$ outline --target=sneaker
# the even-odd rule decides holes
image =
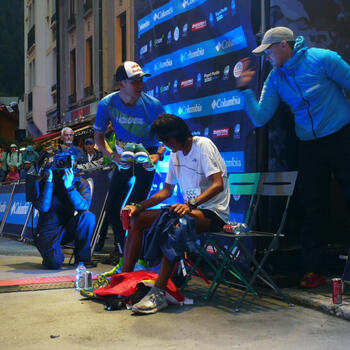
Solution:
[[[131,162],[131,163],[134,162],[135,158],[135,143],[127,143],[122,154],[121,155],[121,161],[126,163]]]
[[[316,288],[318,287],[326,284],[326,278],[320,274],[311,272],[304,275],[304,276],[300,283],[300,286],[304,288]]]
[[[135,154],[135,161],[138,163],[147,163],[151,161],[149,155],[147,151],[142,144],[142,143],[138,144],[135,144],[134,152]]]
[[[155,313],[161,310],[166,308],[168,305],[165,293],[165,291],[158,288],[159,287],[153,286],[149,292],[147,294],[141,301],[137,303],[132,306],[132,312],[142,314],[150,314]]]

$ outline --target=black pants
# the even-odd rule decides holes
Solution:
[[[138,203],[146,199],[151,188],[155,171],[146,171],[141,164],[136,164],[128,170],[126,170],[115,168],[112,176],[108,200],[106,204],[106,218],[104,221],[100,232],[99,247],[102,249],[107,232],[108,224],[112,225],[114,236],[114,243],[116,246],[119,242],[121,248],[124,248],[125,239],[125,235],[120,218],[120,211],[126,198],[127,200],[126,205],[133,202]],[[135,182],[132,191],[127,199],[127,196],[130,189],[129,182],[133,176],[135,174]]]
[[[38,227],[34,238],[34,242],[41,255],[43,258],[43,265],[48,268],[55,269],[59,269],[64,261],[64,255],[61,248],[61,244],[65,244],[74,241],[75,245],[74,253],[75,255],[75,263],[82,261],[87,262],[91,260],[90,245],[95,225],[95,214],[88,211],[83,211],[72,217],[66,225],[58,225],[54,227],[52,224],[44,225]]]
[[[321,247],[322,243],[320,237],[325,237],[334,233],[332,232],[325,232],[329,218],[329,193],[331,177],[332,173],[340,186],[349,210],[350,210],[350,123],[339,131],[331,135],[316,140],[308,141],[302,141],[300,145],[299,166],[299,176],[301,187],[300,197],[304,215],[304,222],[301,232],[301,239],[303,251],[302,255],[303,273],[308,272],[317,271],[320,263]],[[348,274],[350,279],[350,265],[345,269],[344,274]]]

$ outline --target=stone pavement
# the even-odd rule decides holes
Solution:
[[[66,262],[61,270],[46,270],[42,268],[41,259],[35,247],[15,240],[4,237],[0,237],[0,293],[15,291],[70,288],[74,287],[74,267]],[[332,302],[332,292],[330,279],[336,276],[329,276],[328,283],[322,287],[310,290],[301,289],[297,287],[283,288],[283,290],[294,304],[315,309],[319,311],[345,319],[350,321],[350,295],[346,288],[343,297],[343,303],[335,306]],[[37,285],[33,284],[25,286],[13,285],[10,287],[5,287],[1,286],[1,281],[18,280],[26,278],[51,277],[59,277],[62,279],[64,276],[73,278],[61,282]],[[243,310],[249,304],[249,308],[261,307],[261,305],[280,304],[277,300],[269,298],[272,294],[267,290],[267,298],[261,298],[250,296],[242,307]],[[237,298],[241,292],[236,290],[219,287],[217,293],[224,289],[227,298],[233,302],[236,296]],[[106,265],[99,263],[97,267],[90,270],[95,274],[107,271],[111,269],[111,265]],[[204,294],[205,288],[204,282],[199,289],[199,294]],[[215,303],[215,295],[211,303]]]

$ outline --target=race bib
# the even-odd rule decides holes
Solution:
[[[191,188],[193,189],[188,189],[184,190],[184,197],[185,201],[187,201],[191,198],[195,198],[201,194],[200,188]]]

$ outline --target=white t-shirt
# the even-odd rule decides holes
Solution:
[[[230,195],[228,187],[228,179],[226,166],[215,144],[209,139],[205,137],[194,136],[190,152],[185,156],[182,151],[170,153],[169,170],[166,179],[166,183],[173,185],[178,183],[183,192],[185,202],[190,198],[196,197],[207,189],[211,184],[210,175],[221,172],[224,186],[224,190],[197,208],[210,209],[226,222],[229,217],[229,207]]]

